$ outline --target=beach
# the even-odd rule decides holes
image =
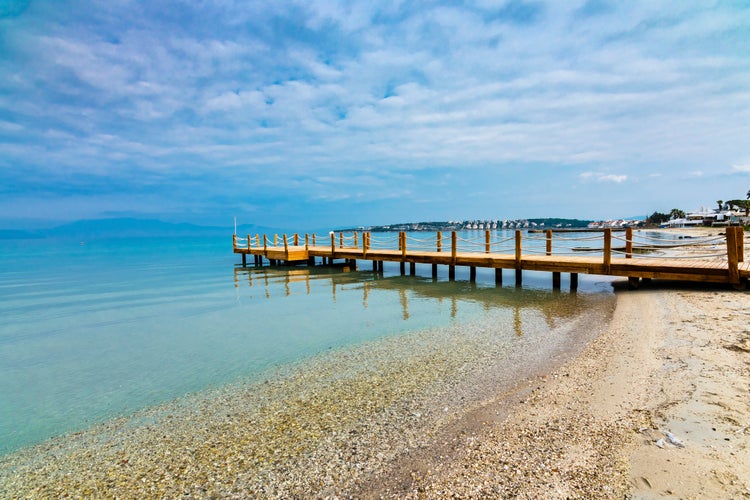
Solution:
[[[719,287],[654,282],[629,291],[626,280],[616,280],[614,297],[563,295],[557,310],[525,313],[517,319],[529,327],[511,343],[497,341],[493,325],[508,318],[492,317],[371,343],[322,355],[259,383],[220,389],[152,408],[0,458],[0,496],[10,498],[106,497],[279,498],[627,498],[740,498],[750,496],[750,397],[750,331],[746,292]],[[591,312],[578,318],[579,306]]]

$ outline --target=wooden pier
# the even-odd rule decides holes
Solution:
[[[243,266],[247,265],[247,255],[252,256],[256,265],[262,265],[265,258],[273,265],[281,263],[314,265],[319,258],[325,265],[340,260],[355,268],[358,260],[371,261],[373,271],[382,272],[384,262],[399,262],[401,274],[406,274],[406,264],[409,263],[409,274],[415,274],[415,264],[430,264],[434,278],[440,265],[448,266],[449,279],[455,279],[455,267],[464,266],[470,268],[470,280],[475,280],[477,267],[495,269],[495,282],[502,285],[503,270],[514,270],[516,285],[521,285],[523,270],[552,272],[552,286],[559,289],[561,273],[570,273],[571,288],[577,288],[578,274],[627,277],[631,287],[637,287],[641,278],[729,284],[739,289],[744,288],[750,276],[750,263],[744,261],[744,231],[742,227],[727,227],[723,236],[711,238],[666,241],[640,236],[634,240],[633,229],[626,229],[624,236],[613,236],[612,229],[604,229],[598,235],[581,238],[565,238],[548,230],[540,236],[524,235],[517,229],[512,237],[493,240],[494,231],[472,232],[478,236],[472,240],[460,239],[456,231],[445,235],[438,231],[433,238],[409,238],[405,232],[393,233],[399,236],[375,241],[371,232],[331,233],[326,236],[306,235],[302,238],[296,234],[291,237],[274,235],[272,239],[265,235],[249,235],[245,238],[233,235],[233,252],[242,255]],[[597,255],[580,255],[580,245],[574,253],[569,243],[583,241],[596,245],[590,249]],[[680,246],[702,250],[688,255],[673,251]],[[524,242],[534,243],[524,252]],[[673,256],[653,255],[672,252]]]

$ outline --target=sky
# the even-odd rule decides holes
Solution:
[[[206,0],[0,0],[0,228],[94,218],[137,217],[204,224],[255,224],[299,230],[418,221],[552,217],[604,219],[716,206],[716,200],[743,199],[750,188],[750,3],[745,0],[710,1],[504,0],[394,2]]]

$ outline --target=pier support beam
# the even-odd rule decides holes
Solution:
[[[410,275],[413,276],[416,274],[416,263],[414,262],[410,262]]]
[[[521,287],[522,285],[522,270],[520,269],[516,269],[515,272],[515,283],[516,287]]]
[[[561,273],[559,272],[553,272],[552,275],[552,285],[553,289],[560,289],[561,285]]]
[[[378,262],[375,260],[373,260],[372,263],[372,269],[374,273],[377,273],[378,269]]]
[[[246,267],[246,254],[243,253],[242,256],[242,267]]]
[[[404,276],[405,274],[405,263],[406,262],[402,261],[400,263],[400,272],[401,276]]]
[[[476,282],[476,267],[474,266],[470,266],[470,282]]]
[[[574,291],[578,289],[578,273],[571,273],[570,278],[570,291]]]
[[[384,265],[383,261],[378,261],[378,272],[381,274],[383,274],[384,270]]]
[[[437,279],[438,275],[438,268],[437,264],[432,264],[432,277],[433,279]]]
[[[628,288],[631,290],[635,290],[639,288],[639,284],[640,278],[638,277],[634,277],[630,276],[632,277],[628,277]]]
[[[495,282],[496,286],[502,286],[503,280],[502,272],[502,268],[496,268],[495,271]]]
[[[453,265],[449,265],[449,280],[451,281],[455,281],[455,266]]]

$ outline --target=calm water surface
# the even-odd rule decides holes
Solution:
[[[502,327],[522,334],[521,311],[542,311],[558,302],[572,300],[570,293],[549,290],[550,275],[525,272],[523,290],[512,287],[512,275],[506,270],[506,287],[495,289],[493,270],[478,269],[477,284],[468,283],[468,269],[457,269],[457,282],[448,282],[445,268],[434,283],[428,266],[417,266],[417,276],[400,277],[397,263],[386,263],[384,275],[372,274],[370,262],[360,262],[360,272],[345,273],[339,268],[241,268],[231,250],[231,238],[149,239],[87,241],[45,240],[0,240],[0,455],[63,433],[83,429],[95,423],[193,393],[260,376],[266,371],[325,351],[468,320],[501,308],[516,311]],[[578,294],[610,293],[608,283],[582,276]]]

